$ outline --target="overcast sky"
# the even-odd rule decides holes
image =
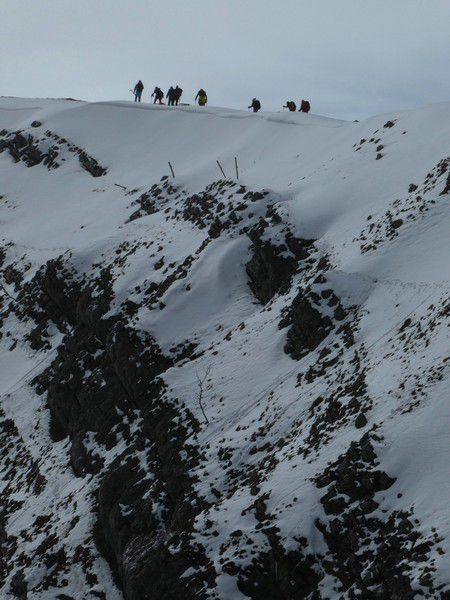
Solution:
[[[170,84],[179,84],[184,90],[183,102],[191,102],[199,87],[206,88],[210,105],[246,108],[253,96],[260,98],[264,110],[278,110],[289,99],[310,98],[314,113],[351,119],[450,99],[450,0],[0,0],[0,95],[44,97],[71,97],[89,100],[131,99],[130,89],[140,77],[145,84],[144,101],[157,83],[165,92]]]

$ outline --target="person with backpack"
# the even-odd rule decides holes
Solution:
[[[295,102],[291,101],[287,101],[286,105],[282,107],[284,108],[288,108],[290,112],[295,112],[296,110],[296,106]]]
[[[178,104],[181,98],[183,91],[183,90],[177,85],[175,89],[174,90],[174,95],[175,103],[178,107]]]
[[[207,103],[207,95],[205,91],[201,88],[198,92],[195,98],[195,100],[196,102],[198,98],[198,105],[201,106],[205,106]]]
[[[309,113],[309,112],[311,108],[309,101],[303,99],[302,98],[300,107],[299,112]]]
[[[143,90],[144,90],[144,86],[141,80],[139,80],[137,84],[135,86],[133,91],[135,98],[135,102],[141,102],[141,98]]]
[[[260,109],[261,111],[261,104],[259,100],[255,98],[253,98],[251,105],[247,108],[252,108],[254,113],[257,113]]]
[[[171,86],[168,91],[166,95],[166,98],[168,98],[168,105],[170,106],[174,106],[175,104],[175,91],[173,87],[174,86]]]
[[[154,97],[154,103],[155,105],[157,101],[159,101],[159,105],[160,104],[164,103],[162,101],[164,97],[164,93],[163,92],[158,86],[156,86],[154,91],[151,96]]]

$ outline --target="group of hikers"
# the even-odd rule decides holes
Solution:
[[[311,108],[310,101],[302,99],[300,105],[299,112],[308,113]],[[247,107],[254,110],[252,111],[256,113],[261,109],[261,104],[259,100],[254,97],[250,106]],[[288,108],[290,112],[294,112],[298,109],[294,101],[287,101],[286,105],[283,106],[283,108]]]
[[[176,87],[171,86],[165,96],[168,101],[168,106],[178,106],[180,100],[182,95],[183,91],[177,84]],[[136,102],[141,102],[142,95],[144,88],[143,81],[139,80],[132,91]],[[151,96],[154,100],[153,103],[163,104],[164,94],[160,87],[156,86]],[[202,89],[200,89],[195,97],[195,101],[201,106],[207,105],[207,93]]]
[[[309,112],[311,108],[309,101],[307,100],[302,99],[300,103],[300,105],[299,112],[308,113],[310,113]],[[284,108],[288,108],[290,112],[295,112],[297,108],[295,102],[293,101],[287,101],[286,105],[282,107]]]
[[[166,98],[169,106],[178,106],[180,100],[182,95],[183,91],[177,84],[176,87],[171,86],[166,94]],[[208,101],[207,95],[204,89],[202,87],[196,94],[195,101],[200,106],[205,106]],[[144,85],[140,79],[133,89],[133,93],[135,98],[135,102],[141,102],[142,93],[144,89]],[[154,100],[154,104],[158,103],[163,105],[164,93],[157,85],[151,95]],[[310,101],[302,99],[300,103],[299,112],[307,113],[311,110]],[[258,99],[254,98],[248,108],[253,110],[256,114],[261,108],[261,103]],[[287,101],[285,106],[282,108],[288,108],[289,111],[294,112],[298,109],[294,101]]]

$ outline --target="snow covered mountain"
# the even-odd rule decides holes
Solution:
[[[450,383],[450,103],[350,123],[304,114],[251,114],[224,109],[182,107],[175,109],[119,102],[89,104],[75,101],[1,98],[0,105],[1,340],[0,471],[0,598],[143,600],[218,599],[222,600],[379,599],[450,598],[450,488],[449,467]]]

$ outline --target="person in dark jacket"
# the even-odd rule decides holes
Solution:
[[[158,101],[160,105],[161,104],[164,97],[164,94],[162,90],[157,86],[156,86],[154,91],[151,96],[154,97],[154,105]]]
[[[166,95],[166,97],[168,100],[168,105],[170,106],[174,106],[175,102],[175,91],[173,87],[174,86],[171,86],[168,91]]]
[[[283,108],[288,108],[291,112],[295,112],[297,109],[297,107],[294,101],[292,100],[288,100]]]
[[[288,111],[295,112],[296,110],[296,106],[295,102],[291,101],[287,101],[286,105],[283,106],[283,108],[287,108],[290,110]]]
[[[302,98],[300,107],[299,112],[309,113],[309,112],[311,108],[309,101],[303,99]]]
[[[135,86],[133,91],[135,98],[135,102],[141,102],[141,98],[144,87],[144,86],[141,80],[139,80],[137,84]]]
[[[195,98],[195,100],[196,102],[198,98],[198,102],[199,106],[205,106],[207,103],[207,95],[205,91],[201,88],[198,92]]]
[[[174,91],[175,104],[178,106],[180,100],[183,92],[183,90],[177,85]]]
[[[261,104],[259,100],[255,98],[253,98],[251,105],[247,108],[251,109],[249,108],[253,109],[253,112],[256,113],[260,110],[261,110]]]

